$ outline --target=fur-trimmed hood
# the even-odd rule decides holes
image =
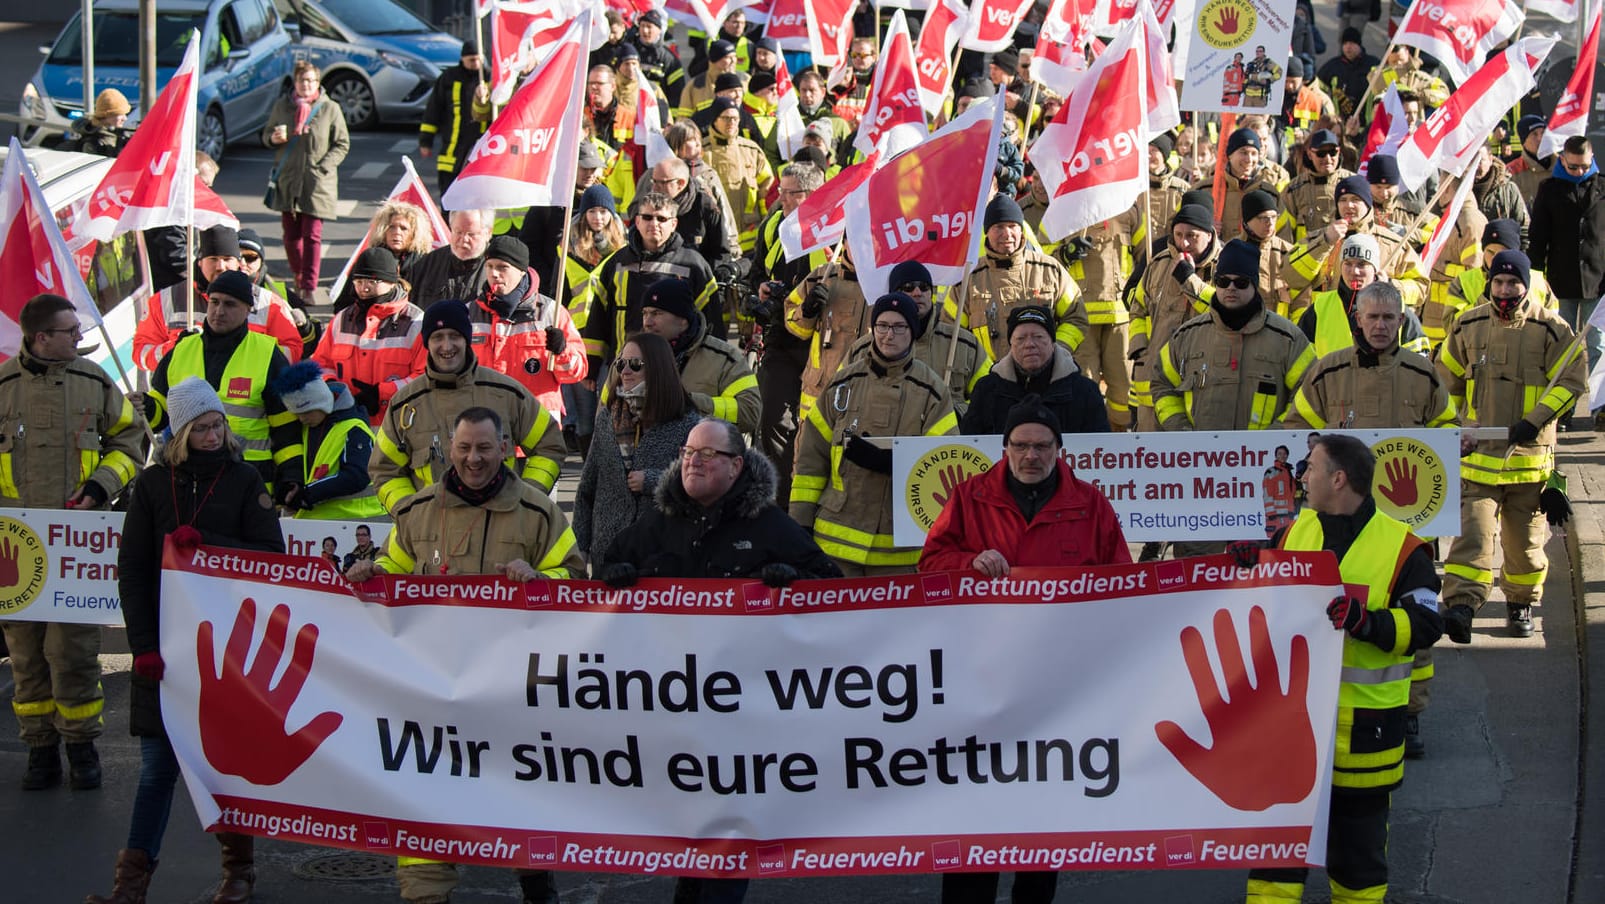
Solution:
[[[729,492],[719,501],[718,510],[724,515],[742,519],[755,519],[766,506],[774,505],[777,477],[774,467],[764,455],[750,446],[743,454],[745,465],[742,472]],[[701,507],[686,495],[681,479],[680,467],[682,459],[678,457],[666,468],[654,495],[654,503],[664,515],[673,518],[692,518],[702,514]]]

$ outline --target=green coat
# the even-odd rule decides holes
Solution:
[[[277,146],[275,164],[278,169],[278,193],[273,209],[279,212],[305,213],[326,220],[335,220],[338,195],[338,167],[350,150],[350,141],[345,118],[338,104],[325,94],[309,122],[306,132],[290,144]],[[285,94],[276,100],[262,132],[262,142],[270,148],[269,138],[277,125],[295,126],[296,105],[291,95]]]

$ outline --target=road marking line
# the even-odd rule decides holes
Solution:
[[[352,178],[368,180],[379,178],[390,168],[391,164],[379,161],[372,161],[361,165],[352,173]]]
[[[408,138],[406,139],[400,139],[391,146],[391,152],[398,154],[407,154],[419,146],[415,138]]]

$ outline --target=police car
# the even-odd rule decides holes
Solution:
[[[383,122],[416,122],[421,120],[430,92],[442,70],[458,63],[462,41],[438,30],[406,8],[388,0],[275,0],[285,25],[298,34],[292,47],[296,59],[306,58],[319,67],[325,92],[341,106],[350,128],[367,128]]]
[[[155,14],[158,89],[167,82],[183,60],[192,29],[200,29],[202,75],[199,84],[198,148],[221,162],[226,144],[258,137],[275,99],[288,82],[293,61],[290,39],[271,0],[163,0]],[[51,48],[40,48],[47,56],[23,93],[20,109],[22,117],[40,120],[55,128],[24,127],[21,134],[25,143],[36,146],[49,134],[65,130],[83,114],[82,37],[79,15],[74,15]],[[101,0],[94,5],[94,93],[108,87],[118,88],[137,106],[139,91],[139,0]]]

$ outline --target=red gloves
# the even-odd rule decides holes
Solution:
[[[202,543],[203,539],[201,533],[191,525],[181,525],[168,535],[175,544],[179,550],[186,553],[192,551]]]
[[[1340,596],[1333,599],[1327,607],[1327,615],[1335,629],[1345,631],[1352,637],[1363,640],[1368,637],[1374,624],[1369,618],[1365,603],[1352,597]]]
[[[155,681],[159,681],[164,677],[165,665],[160,653],[154,651],[136,655],[133,664],[133,672],[140,677]]]

